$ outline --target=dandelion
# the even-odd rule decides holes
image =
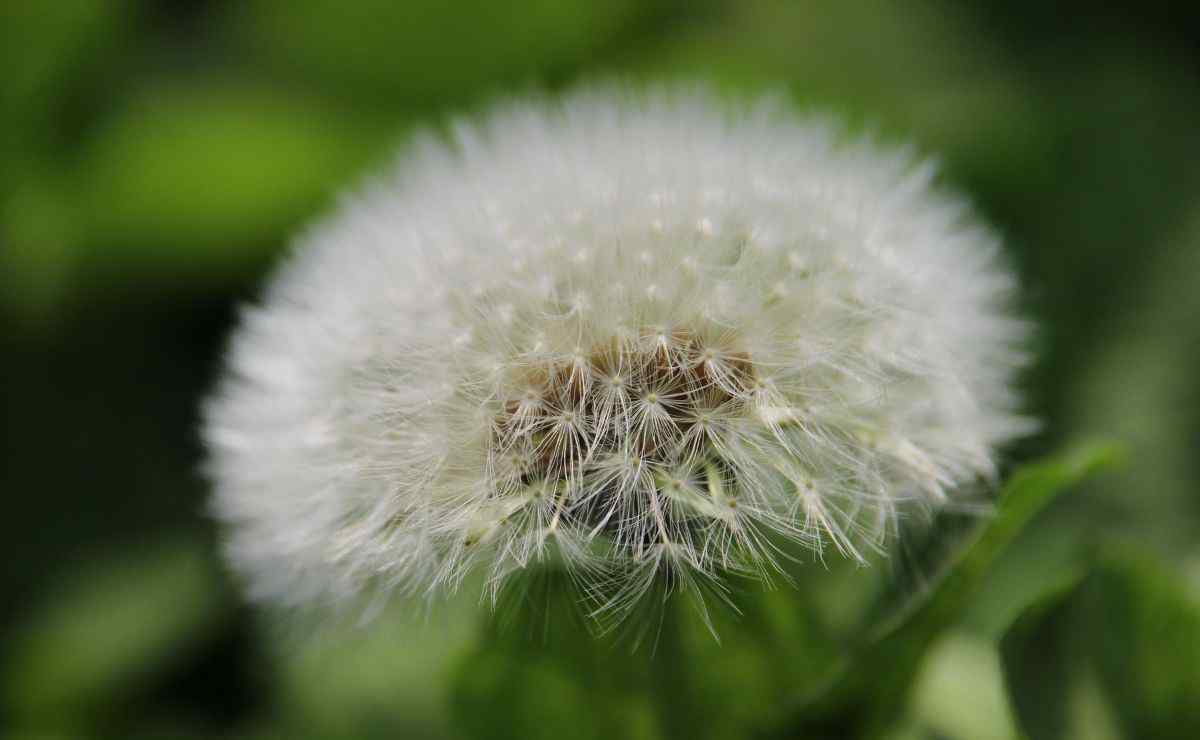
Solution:
[[[843,137],[825,122],[797,118],[770,101],[729,113],[696,93],[634,95],[596,89],[553,102],[518,103],[415,145],[392,173],[345,201],[336,214],[305,234],[234,336],[223,381],[206,408],[204,427],[217,514],[227,527],[229,557],[256,599],[289,605],[341,603],[367,593],[437,594],[482,570],[493,594],[516,572],[552,556],[580,579],[596,612],[619,612],[655,583],[717,583],[730,573],[769,574],[790,545],[862,560],[883,546],[907,511],[940,507],[972,483],[994,477],[997,446],[1029,430],[1011,386],[1026,328],[1008,309],[1015,282],[999,258],[997,241],[963,202],[933,187],[934,168],[907,155]]]

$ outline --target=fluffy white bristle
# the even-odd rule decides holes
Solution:
[[[731,115],[696,94],[633,96],[606,90],[576,94],[559,103],[521,103],[494,112],[479,125],[459,125],[448,143],[428,139],[399,161],[394,174],[346,201],[337,213],[305,236],[235,334],[224,380],[207,407],[205,426],[217,512],[228,528],[228,553],[258,599],[287,604],[337,602],[376,588],[428,593],[455,586],[474,568],[486,569],[493,586],[552,551],[584,579],[602,609],[628,603],[659,576],[681,580],[771,569],[778,538],[860,559],[892,530],[905,507],[939,505],[965,483],[993,474],[996,446],[1027,430],[1010,387],[1025,326],[1009,314],[1014,278],[998,261],[998,243],[961,202],[931,188],[932,167],[865,143],[840,143],[834,131],[767,102]]]

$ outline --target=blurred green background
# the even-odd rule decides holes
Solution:
[[[469,597],[439,608],[427,621],[384,617],[368,631],[345,626],[302,637],[244,606],[217,556],[219,535],[207,517],[196,429],[197,402],[212,382],[237,304],[250,300],[290,235],[331,207],[338,193],[387,161],[415,127],[435,125],[511,91],[558,90],[589,79],[704,80],[733,92],[784,90],[799,106],[833,111],[885,140],[910,141],[942,161],[944,182],[965,191],[1005,237],[1025,285],[1025,310],[1039,320],[1036,367],[1025,377],[1031,406],[1046,429],[1011,452],[1015,464],[1094,435],[1121,440],[1126,461],[1058,499],[1001,559],[972,605],[920,662],[889,733],[897,737],[1192,737],[1200,698],[1200,86],[1200,8],[1161,0],[1122,2],[657,0],[358,0],[3,0],[0,4],[0,487],[0,732],[15,737],[430,737],[687,736],[688,703],[706,695],[724,709],[707,736],[740,738],[789,683],[819,678],[829,645],[798,645],[805,600],[820,592],[826,621],[844,623],[858,602],[832,567],[807,593],[772,592],[763,608],[729,624],[720,648],[705,634],[651,660],[571,642],[547,650],[492,625]],[[693,692],[648,702],[639,689],[700,674],[720,677]],[[756,640],[769,632],[779,641],[767,653]],[[556,649],[580,653],[560,665]],[[1113,670],[1137,685],[1108,682]],[[1012,623],[1036,598],[1048,600]]]

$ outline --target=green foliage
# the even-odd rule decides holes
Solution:
[[[918,727],[927,729],[937,737],[971,740],[1010,740],[1018,735],[1004,683],[1000,658],[991,641],[962,630],[954,630],[941,637],[930,649],[914,682],[911,719]]]
[[[702,77],[737,90],[787,91],[803,106],[832,107],[868,128],[910,139],[972,177],[1012,182],[1042,175],[1048,145],[1034,95],[998,47],[967,15],[952,5],[898,4],[885,1],[782,3],[765,0],[748,0],[722,7],[719,23],[682,25],[648,55],[632,55],[626,66],[649,79]]]
[[[477,617],[480,607],[474,593],[465,591],[446,602],[435,605],[425,614],[391,615],[370,626],[351,621],[311,632],[304,630],[293,639],[286,640],[275,664],[280,712],[276,722],[288,736],[357,737],[452,737],[445,699],[453,676],[453,668],[478,637]]]
[[[1071,643],[1076,636],[1071,618],[1071,605],[1065,596],[1074,591],[1078,582],[1070,582],[1068,587],[1057,590],[1033,605],[1015,622],[1003,639],[1002,652],[1008,674],[1010,695],[1025,731],[1032,740],[1067,737],[1069,718],[1069,652],[1075,647]]]
[[[1116,723],[1125,737],[1195,738],[1200,731],[1200,595],[1151,556],[1121,548],[1101,556],[1087,577],[1049,596],[1022,615],[1003,638],[1002,648],[1009,686],[1023,727],[1033,740],[1082,736],[1078,726],[1088,720],[1078,716],[1077,698],[1094,678],[1114,716],[1106,720]]]
[[[459,662],[453,686],[452,703],[454,719],[466,737],[481,738],[547,739],[562,738],[657,737],[651,699],[655,688],[647,655],[621,653],[612,642],[593,638],[573,597],[575,592],[569,576],[550,564],[510,588],[498,619],[492,619],[471,652]]]
[[[7,309],[25,319],[39,319],[50,313],[69,290],[72,274],[80,254],[80,227],[78,214],[63,177],[59,172],[31,169],[20,184],[14,186],[0,202],[0,240],[6,247],[0,251],[0,309]]]
[[[674,594],[634,617],[633,634],[592,635],[596,625],[583,617],[567,576],[553,573],[539,575],[537,587],[524,592],[519,600],[505,606],[512,619],[493,620],[473,652],[460,663],[455,688],[455,718],[469,737],[558,738],[562,737],[733,738],[756,724],[787,691],[819,681],[838,655],[838,645],[810,603],[789,586],[768,590],[748,589],[734,596],[740,615],[723,604],[709,603],[703,612],[688,595]]]
[[[1103,685],[1111,697],[1118,716],[1132,736],[1166,738],[1194,738],[1200,734],[1200,626],[1200,596],[1156,561],[1131,557],[1106,559],[1093,575],[1096,603],[1091,613],[1099,618],[1090,632],[1091,648],[1097,650],[1097,668]]]
[[[624,28],[655,11],[655,3],[636,0],[614,0],[598,3],[581,0],[519,0],[503,3],[480,0],[452,3],[435,0],[419,0],[400,3],[383,0],[343,3],[327,0],[254,0],[230,6],[229,35],[269,68],[288,75],[297,73],[341,94],[351,90],[385,108],[458,98],[500,80],[518,83],[545,82],[547,74],[561,74],[589,58]]]
[[[244,86],[216,82],[151,90],[115,114],[96,134],[82,156],[82,216],[96,249],[103,250],[105,259],[123,259],[127,265],[156,265],[235,268],[278,248],[275,234],[294,228],[308,213],[332,200],[333,194],[370,155],[376,153],[383,138],[377,128],[309,99]]]
[[[95,77],[118,53],[124,42],[132,4],[129,0],[62,0],[49,4],[9,2],[0,5],[0,103],[0,131],[6,134],[0,145],[0,163],[8,156],[24,157],[23,147],[48,145],[59,130],[55,116],[61,112],[61,106],[77,93],[81,82]],[[10,171],[0,174],[0,185],[11,175]]]
[[[570,602],[566,576],[552,576],[551,585],[517,605],[517,627],[494,627],[460,666],[456,686],[456,716],[471,737],[494,737],[498,726],[526,738],[635,736],[705,738],[736,737],[753,727],[774,735],[782,728],[797,734],[880,737],[902,720],[915,676],[930,647],[960,620],[996,558],[1055,496],[1072,486],[1115,454],[1109,446],[1091,446],[1017,471],[1003,491],[996,515],[984,522],[967,548],[955,554],[934,586],[899,609],[877,607],[875,617],[848,638],[841,637],[819,608],[822,591],[781,588],[739,591],[733,599],[740,615],[717,603],[704,614],[678,595],[666,600],[645,650],[588,635],[585,624],[562,624],[579,606]]]
[[[222,617],[224,593],[212,564],[203,550],[189,543],[174,543],[152,548],[147,552],[97,561],[71,576],[26,616],[3,674],[4,706],[19,724],[33,729],[87,727],[120,710],[120,705],[178,655],[213,631]]]
[[[1079,482],[1096,467],[1112,460],[1116,452],[1108,445],[1091,445],[1054,459],[1018,469],[1003,489],[996,514],[984,523],[972,543],[948,563],[944,574],[929,591],[905,606],[898,616],[865,629],[862,638],[846,650],[829,684],[816,693],[805,694],[782,720],[800,732],[837,732],[850,736],[880,737],[899,720],[906,707],[913,680],[928,649],[938,637],[962,619],[993,564],[1029,522],[1060,493]]]

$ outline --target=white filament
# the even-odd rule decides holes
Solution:
[[[481,125],[459,125],[446,144],[428,138],[402,159],[392,174],[346,200],[337,213],[304,236],[234,337],[223,382],[205,410],[216,513],[228,526],[228,553],[257,598],[279,603],[337,602],[377,588],[429,593],[454,586],[476,566],[486,569],[493,585],[552,550],[585,579],[603,608],[629,603],[659,574],[716,577],[728,570],[760,572],[774,564],[768,535],[861,558],[891,530],[904,507],[941,504],[962,484],[994,473],[995,446],[1027,430],[1010,387],[1026,327],[1009,314],[1014,279],[998,260],[998,243],[963,203],[932,188],[933,167],[862,142],[839,143],[835,130],[768,102],[728,115],[703,94],[635,96],[604,90],[577,94],[560,103],[522,103],[493,112]]]

